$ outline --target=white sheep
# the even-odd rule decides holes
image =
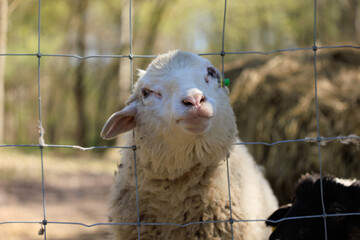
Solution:
[[[128,144],[136,146],[137,173],[139,204],[139,219],[141,223],[168,223],[183,224],[207,221],[226,221],[230,219],[228,184],[226,161],[228,155],[232,216],[233,220],[245,220],[264,219],[277,208],[277,201],[269,185],[244,145],[235,146],[237,131],[234,114],[229,102],[227,89],[221,86],[221,73],[211,65],[209,61],[195,54],[181,51],[172,51],[156,58],[148,67],[146,71],[140,71],[140,77],[128,101],[128,105],[122,110],[112,115],[104,125],[101,135],[104,139],[111,139],[122,133],[133,129],[135,133],[128,136]],[[137,211],[134,168],[134,152],[126,149],[116,175],[110,202],[110,217],[114,223],[137,223]],[[141,239],[164,239],[168,240],[197,239],[231,239],[231,222],[219,222],[217,223],[195,223],[187,226],[161,225],[142,225],[140,229]],[[247,240],[267,239],[270,233],[263,222],[233,222],[234,239]],[[116,225],[114,235],[115,240],[138,239],[138,230],[136,225]]]

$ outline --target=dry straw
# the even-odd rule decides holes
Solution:
[[[303,139],[303,143],[293,144],[282,144],[272,147],[264,145],[248,145],[252,153],[259,162],[265,166],[269,178],[277,195],[282,203],[289,202],[294,185],[299,177],[306,172],[319,171],[318,150],[316,145],[310,142],[318,142],[317,133],[314,91],[314,68],[312,52],[307,51],[277,55],[270,58],[253,58],[232,67],[227,71],[235,77],[231,92],[231,100],[238,120],[239,135],[246,141],[254,141],[275,142],[280,140]],[[319,50],[317,58],[317,76],[318,82],[317,89],[319,104],[319,115],[320,135],[326,137],[335,137],[344,135],[348,137],[338,137],[338,142],[331,138],[323,139],[319,142],[324,147],[322,151],[324,173],[333,174],[339,177],[358,177],[360,166],[359,153],[360,117],[360,76],[359,68],[360,62],[360,54],[359,50],[341,49],[335,50]]]

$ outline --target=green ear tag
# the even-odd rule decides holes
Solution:
[[[224,81],[224,86],[229,86],[230,85],[230,81],[231,80],[227,79],[222,80]]]

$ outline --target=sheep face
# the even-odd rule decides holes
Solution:
[[[183,131],[192,134],[198,134],[206,132],[211,126],[213,118],[216,113],[216,103],[215,98],[219,77],[213,67],[208,67],[205,65],[191,68],[177,70],[170,73],[165,73],[165,76],[158,77],[145,74],[139,83],[140,101],[143,106],[143,111],[152,112],[152,116],[157,118],[167,126],[169,126],[175,131]]]
[[[226,89],[220,86],[221,74],[219,70],[213,67],[209,61],[195,54],[181,51],[174,51],[167,54],[161,55],[150,64],[146,71],[140,71],[140,77],[136,85],[133,93],[128,102],[128,106],[121,111],[114,114],[105,125],[101,135],[106,139],[110,139],[121,133],[132,129],[136,126],[140,127],[144,125],[152,131],[159,133],[172,135],[172,137],[182,135],[187,137],[203,135],[216,125],[220,125],[220,119],[217,120],[217,115],[221,114],[221,108],[225,108],[229,111],[229,103]],[[236,131],[236,125],[231,127],[234,135]]]

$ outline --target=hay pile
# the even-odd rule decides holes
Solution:
[[[314,59],[312,51],[288,53],[280,55],[266,56],[248,60],[231,67],[225,73],[226,77],[230,77],[232,82],[230,98],[233,104],[238,123],[239,134],[243,141],[258,142],[274,142],[282,140],[301,139],[308,137],[317,137],[315,102],[314,65]],[[346,136],[351,134],[360,135],[360,51],[352,50],[324,50],[317,51],[317,69],[319,112],[320,136],[327,137]],[[288,202],[297,179],[306,172],[319,172],[318,148],[317,143],[302,142],[298,143],[286,143],[273,146],[257,145],[250,145],[249,149],[257,161],[265,167],[267,176],[271,183],[273,188],[281,203]],[[343,144],[338,141],[328,143],[321,149],[324,172],[345,178],[360,177],[360,150],[357,144]]]

